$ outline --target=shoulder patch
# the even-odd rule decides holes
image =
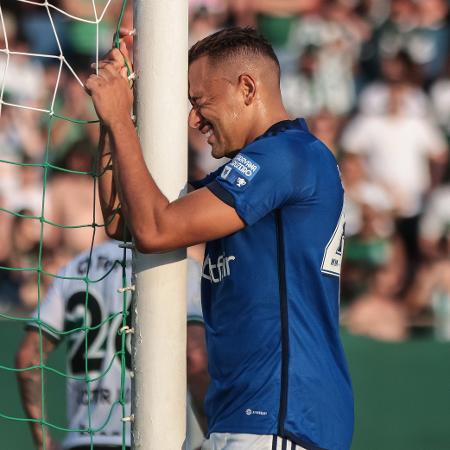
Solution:
[[[220,176],[224,180],[226,180],[230,183],[238,187],[238,188],[242,188],[248,184],[253,178],[259,170],[260,166],[250,158],[241,154],[237,154],[224,168]]]

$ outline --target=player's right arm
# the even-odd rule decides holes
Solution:
[[[99,199],[105,226],[105,230],[108,236],[114,239],[121,240],[130,240],[131,238],[124,217],[123,210],[125,206],[121,204],[119,193],[117,189],[119,185],[116,180],[117,176],[113,168],[113,163],[111,149],[111,142],[110,135],[105,127],[102,123],[100,126],[99,151],[99,166],[98,170],[99,174]],[[114,48],[105,56],[105,60],[100,65],[101,68],[104,64],[111,64],[119,71],[124,78],[128,77],[127,71],[124,70],[124,66],[131,67],[131,61],[125,43],[121,40],[119,49]],[[128,30],[121,30],[121,35],[125,34],[128,35]],[[130,96],[132,94],[130,89]]]
[[[105,230],[109,237],[119,240],[129,240],[130,236],[122,213],[122,207],[117,190],[118,183],[116,183],[114,177],[113,164],[110,145],[110,137],[104,126],[100,126],[100,130],[99,151],[100,155],[99,166],[99,191],[100,203],[105,225]]]
[[[108,225],[106,231],[111,238],[120,239],[121,218],[111,219],[110,209],[121,204],[121,212],[139,251],[146,253],[164,252],[223,237],[244,228],[245,224],[233,208],[218,198],[206,188],[199,189],[173,202],[169,202],[157,185],[146,166],[137,133],[130,115],[133,101],[123,64],[126,60],[126,47],[120,50],[114,49],[99,65],[99,73],[91,75],[85,85],[86,90],[91,96],[103,127],[107,130],[105,142],[111,151],[113,180],[116,184],[118,200],[112,202],[105,190],[106,184],[100,184],[101,194],[108,209],[103,209],[104,218]]]
[[[40,368],[24,370],[45,363],[49,354],[56,346],[55,342],[49,338],[44,334],[42,334],[42,360],[41,362],[40,343],[40,335],[37,329],[31,329],[27,331],[16,355],[16,368],[21,370],[17,374],[18,383],[23,407],[28,418],[35,420],[41,420],[43,411],[42,406],[42,383],[41,370]],[[52,440],[47,428],[36,422],[29,422],[35,447],[38,450],[56,450],[56,445]]]

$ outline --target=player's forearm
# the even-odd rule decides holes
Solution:
[[[143,251],[154,251],[151,244],[157,242],[161,234],[159,219],[163,214],[169,203],[154,181],[147,168],[143,156],[139,140],[131,119],[127,122],[120,122],[109,127],[109,133],[113,150],[113,161],[116,179],[119,189],[119,194],[123,213],[126,218],[127,224],[138,248]]]
[[[198,422],[203,432],[206,434],[208,427],[207,423],[207,419],[204,407],[204,403],[209,382],[209,377],[206,369],[204,374],[197,377],[191,377],[189,384],[189,389],[191,394],[193,409]]]
[[[34,420],[40,420],[42,417],[42,399],[41,395],[42,391],[42,386],[41,369],[32,369],[30,370],[25,370],[17,373],[17,377],[19,385],[19,389],[23,407],[26,414],[27,418]],[[29,423],[33,438],[35,448],[40,449],[43,445],[44,436],[42,424],[34,421]],[[36,354],[34,360],[26,361],[19,356],[16,365],[20,369],[25,369],[28,367],[39,364],[39,354]]]
[[[42,416],[41,382],[40,368],[29,371],[20,373],[18,377],[22,402],[23,407],[27,417],[30,419],[40,420]],[[37,422],[31,422],[29,423],[36,449],[37,448],[41,448],[43,444],[43,428],[41,424]]]
[[[34,420],[29,423],[36,449],[39,450],[43,448],[44,438],[44,431],[45,433],[46,448],[51,449],[51,439],[47,429],[39,422],[43,416],[42,393],[42,374],[40,368],[30,369],[46,362],[48,355],[55,347],[55,343],[33,330],[27,332],[21,344],[16,356],[16,368],[21,370],[17,372],[17,377],[22,404],[27,417]]]
[[[120,240],[127,238],[126,233],[126,228],[122,213],[119,196],[117,190],[117,184],[115,183],[114,176],[110,144],[110,138],[105,127],[101,126],[100,130],[99,151],[100,155],[99,162],[99,195],[101,208],[107,234],[112,238]]]

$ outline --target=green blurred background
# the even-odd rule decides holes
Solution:
[[[356,418],[354,442],[351,450],[450,450],[450,344],[437,342],[428,338],[412,340],[402,343],[384,343],[344,333],[343,338],[353,379],[356,401]],[[0,450],[33,450],[31,437],[26,423],[0,419]],[[64,379],[51,373],[47,379],[48,409],[50,422],[65,426],[65,396]],[[25,417],[20,405],[15,374],[7,371],[0,371],[0,412],[17,417]],[[0,321],[0,351],[2,363],[12,367],[14,363],[14,354],[23,335],[23,324],[9,321]],[[49,365],[64,370],[64,343],[51,356]],[[54,437],[62,437],[61,433],[54,431]]]

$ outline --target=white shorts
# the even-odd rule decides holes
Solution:
[[[292,442],[287,439],[271,435],[241,434],[243,433],[212,433],[209,438],[203,442],[202,450],[305,450],[304,448]]]

